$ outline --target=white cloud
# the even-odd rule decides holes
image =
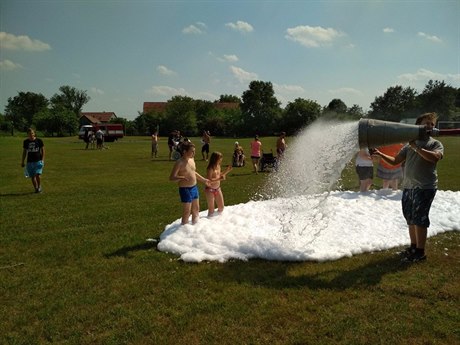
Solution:
[[[194,24],[190,25],[182,30],[182,33],[187,34],[204,34],[206,31],[207,27],[205,23],[201,22],[197,22]]]
[[[399,81],[406,82],[425,82],[431,80],[443,80],[447,82],[460,82],[460,74],[445,74],[433,72],[429,70],[421,68],[414,73],[408,73],[402,74],[397,77]]]
[[[152,88],[148,90],[146,90],[146,93],[151,95],[158,96],[156,95],[163,96],[170,96],[183,95],[187,95],[187,92],[182,88],[175,88],[167,86],[152,86]]]
[[[104,91],[95,87],[91,87],[91,92],[98,95],[104,95],[105,93]]]
[[[233,75],[240,83],[244,83],[250,81],[258,79],[258,77],[256,73],[248,72],[244,70],[241,68],[233,66],[230,66],[230,69]]]
[[[287,34],[285,38],[292,41],[297,42],[304,46],[309,47],[317,47],[330,45],[333,41],[345,34],[332,28],[315,27],[307,26],[298,26],[296,27],[287,29]]]
[[[273,85],[275,90],[277,94],[280,93],[299,94],[301,94],[305,92],[305,90],[302,86],[296,85],[292,85],[280,84],[274,83]]]
[[[434,35],[430,35],[423,32],[418,32],[418,36],[422,37],[426,39],[437,43],[441,43],[442,41],[441,39]]]
[[[0,70],[10,71],[23,68],[20,64],[15,63],[7,59],[8,60],[4,60],[0,61]]]
[[[41,41],[37,40],[33,40],[27,36],[24,35],[18,36],[4,32],[0,32],[0,45],[1,49],[13,50],[34,51],[39,52],[49,50],[51,49],[50,45]]]
[[[224,54],[223,57],[218,57],[217,59],[222,62],[235,62],[239,61],[239,58],[235,55],[228,55]]]
[[[362,95],[362,92],[356,89],[348,87],[343,87],[345,88],[334,89],[328,90],[329,93],[334,94],[343,94]]]
[[[392,33],[396,31],[392,28],[388,27],[387,27],[383,29],[383,32],[386,33]]]
[[[162,74],[163,75],[174,75],[177,73],[163,65],[158,65],[156,69],[158,73]]]
[[[244,33],[251,32],[254,30],[252,25],[246,22],[242,21],[238,21],[235,23],[231,23],[231,22],[224,25],[234,30],[237,31]]]

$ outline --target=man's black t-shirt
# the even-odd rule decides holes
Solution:
[[[43,141],[39,138],[35,138],[35,140],[26,139],[23,143],[23,147],[27,152],[27,162],[37,162],[41,160],[42,160],[41,152],[41,148],[44,147]]]

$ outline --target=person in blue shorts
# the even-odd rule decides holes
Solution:
[[[194,158],[195,154],[195,146],[190,140],[182,143],[182,157],[176,161],[170,175],[170,181],[178,182],[179,186],[179,193],[181,201],[183,205],[182,221],[181,222],[182,225],[188,224],[190,215],[192,215],[192,224],[195,224],[199,218],[199,193],[197,185],[197,180],[206,184],[209,185],[210,181],[202,176],[197,172]]]
[[[437,162],[443,158],[444,150],[442,143],[430,136],[429,139],[412,141],[403,147],[396,156],[392,157],[383,153],[377,149],[372,153],[381,157],[389,163],[395,165],[400,163],[404,163],[404,171],[402,203],[402,211],[409,228],[409,234],[411,245],[401,253],[404,257],[402,260],[406,262],[418,262],[426,259],[425,251],[425,247],[427,236],[427,230],[430,224],[429,215],[431,205],[436,193],[438,180],[436,168]],[[424,125],[428,131],[433,129],[437,120],[437,113],[426,113],[419,116],[416,121],[416,125]]]
[[[44,145],[42,140],[36,137],[35,131],[30,127],[27,132],[28,138],[23,141],[23,150],[21,166],[24,168],[26,156],[27,158],[27,163],[25,171],[27,177],[30,177],[36,193],[41,193],[41,177],[44,164],[45,156],[45,150]]]

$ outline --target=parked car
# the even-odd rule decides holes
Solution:
[[[85,125],[81,126],[80,130],[78,135],[79,139],[84,139],[85,130],[87,129],[93,131],[94,133],[100,129],[104,134],[104,141],[108,142],[112,142],[117,140],[123,138],[124,134],[123,124],[96,124],[94,125]]]

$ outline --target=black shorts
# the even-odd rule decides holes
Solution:
[[[203,144],[201,152],[204,153],[204,152],[209,153],[209,143],[204,143],[206,144]]]
[[[402,211],[408,225],[415,225],[424,227],[428,228],[430,224],[429,217],[429,213],[431,205],[436,193],[436,189],[424,189],[416,188],[414,189],[404,189],[402,197]]]
[[[356,171],[359,177],[359,180],[373,179],[373,173],[374,169],[373,167],[361,166],[356,166]]]

